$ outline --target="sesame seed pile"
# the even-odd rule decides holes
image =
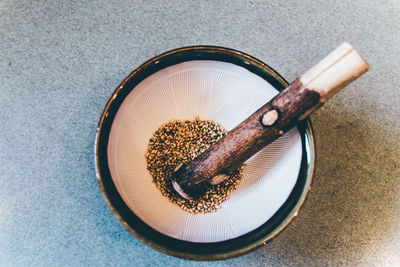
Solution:
[[[228,132],[221,125],[209,120],[200,120],[197,115],[195,120],[187,120],[183,121],[177,120],[173,120],[163,125],[154,133],[149,142],[147,151],[145,155],[147,163],[147,168],[152,176],[155,184],[161,192],[163,196],[167,197],[172,203],[176,204],[184,210],[194,214],[215,211],[221,207],[221,203],[228,198],[230,193],[236,189],[242,175],[243,166],[231,173],[227,179],[216,185],[212,185],[205,193],[205,194],[197,199],[186,199],[180,196],[173,188],[171,180],[172,174],[177,167],[192,160],[202,153]]]

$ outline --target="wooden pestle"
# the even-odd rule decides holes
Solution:
[[[207,150],[192,161],[177,168],[172,176],[172,182],[175,190],[185,198],[197,198],[212,184],[216,184],[227,178],[230,172],[241,166],[244,162],[263,148],[278,138],[323,105],[326,101],[340,90],[359,77],[369,69],[368,64],[352,45],[343,43],[325,58],[291,84],[267,103],[229,132]]]

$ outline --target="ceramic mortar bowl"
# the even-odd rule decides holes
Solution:
[[[314,146],[313,135],[310,121],[306,120],[280,138],[263,149],[247,161],[239,186],[216,212],[194,215],[183,210],[161,195],[146,167],[145,153],[149,139],[162,124],[172,120],[193,120],[197,114],[202,119],[212,120],[222,125],[225,129],[230,130],[250,115],[288,85],[280,75],[266,64],[244,53],[232,49],[210,46],[195,46],[180,48],[164,53],[145,62],[126,77],[115,90],[109,99],[99,122],[95,143],[95,161],[97,177],[103,194],[112,212],[131,234],[153,248],[173,256],[198,260],[212,260],[229,258],[246,253],[266,243],[284,229],[297,214],[310,188],[314,165]]]

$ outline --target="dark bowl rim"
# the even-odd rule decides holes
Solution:
[[[269,66],[261,61],[245,53],[233,49],[217,46],[201,45],[199,46],[188,46],[175,49],[165,52],[146,61],[125,77],[110,96],[100,117],[96,133],[94,147],[96,175],[101,191],[106,202],[113,214],[128,231],[135,237],[156,250],[176,257],[194,260],[220,260],[239,256],[249,252],[265,244],[283,231],[298,214],[311,188],[315,164],[315,143],[312,125],[309,117],[298,125],[302,141],[302,160],[298,178],[295,187],[284,204],[275,214],[272,218],[256,229],[242,236],[225,241],[210,243],[199,243],[184,241],[161,234],[143,222],[126,206],[115,187],[108,166],[107,154],[108,138],[112,123],[119,107],[125,98],[134,88],[140,82],[152,74],[166,67],[190,60],[213,60],[229,62],[241,66],[265,79],[281,92],[289,84],[282,76]],[[296,192],[297,200],[286,210],[271,230],[265,230],[270,222],[288,202]],[[303,183],[295,193],[301,179]],[[236,242],[236,246],[228,246],[231,242]],[[171,247],[171,243],[177,243],[176,247]],[[258,229],[263,229],[262,233],[257,233]],[[213,245],[216,252],[210,250]],[[131,81],[136,76],[136,81]],[[126,212],[121,215],[121,210]],[[246,242],[246,238],[251,240]]]

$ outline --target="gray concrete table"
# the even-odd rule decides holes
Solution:
[[[177,266],[310,265],[376,265],[387,266],[400,264],[400,92],[399,87],[400,63],[400,4],[399,0],[377,1],[350,0],[344,1],[136,1],[50,1],[2,0],[0,4],[0,210],[0,266],[119,266],[172,265]],[[336,96],[312,117],[317,141],[317,166],[312,190],[298,217],[282,234],[262,248],[241,257],[217,262],[191,262],[162,254],[143,244],[128,233],[111,213],[102,196],[95,177],[93,147],[97,122],[106,101],[118,83],[131,71],[147,59],[167,50],[187,45],[206,44],[230,47],[249,53],[270,65],[290,81],[310,67],[343,41],[348,41],[357,47],[371,64],[371,70]]]

